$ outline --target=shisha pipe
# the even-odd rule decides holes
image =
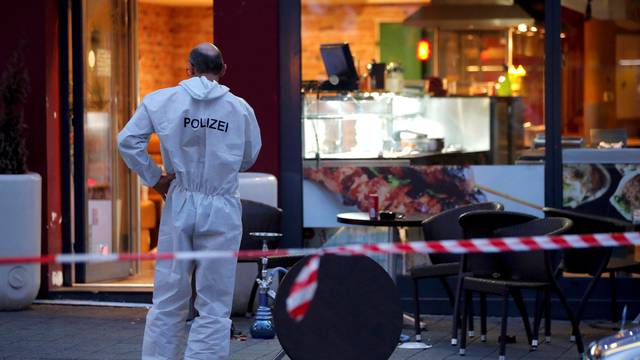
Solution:
[[[286,269],[280,268],[271,269],[270,273],[267,269],[268,261],[268,257],[265,256],[261,258],[261,273],[260,278],[256,279],[259,286],[259,302],[254,321],[250,329],[250,333],[253,338],[266,339],[273,339],[275,336],[275,330],[273,322],[273,318],[269,304],[269,297],[275,298],[275,293],[270,289],[273,280],[273,276],[278,272],[286,272]],[[250,233],[250,236],[262,239],[262,251],[268,251],[268,241],[283,236],[279,233],[258,232],[256,233]]]

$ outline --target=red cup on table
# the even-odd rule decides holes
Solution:
[[[368,195],[369,215],[371,219],[377,219],[379,214],[379,197],[377,193],[370,193]]]

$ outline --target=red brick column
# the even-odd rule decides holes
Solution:
[[[230,87],[233,93],[245,99],[254,109],[260,126],[263,139],[263,147],[257,162],[251,171],[266,172],[279,176],[280,171],[279,150],[279,93],[278,52],[278,0],[246,0],[242,1],[214,1],[214,25],[215,43],[221,50],[228,67],[227,75],[220,82]],[[301,151],[301,149],[291,149],[291,151]]]

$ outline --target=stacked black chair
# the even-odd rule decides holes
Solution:
[[[464,354],[466,350],[466,342],[465,329],[471,292],[481,292],[502,296],[502,315],[499,359],[505,359],[506,349],[509,296],[512,296],[522,316],[529,343],[538,336],[538,330],[534,325],[533,334],[520,291],[524,289],[530,289],[539,292],[555,292],[559,298],[572,324],[573,332],[576,336],[577,350],[581,355],[584,351],[582,340],[577,321],[556,281],[554,274],[553,252],[547,251],[501,253],[494,256],[491,263],[491,277],[464,276],[463,281],[464,302],[463,306],[462,335],[460,353]],[[515,225],[494,229],[490,235],[497,237],[546,235],[558,235],[566,233],[572,226],[571,220],[564,218],[544,218],[530,221]],[[460,223],[464,230],[474,231],[473,224],[487,224],[483,219],[488,217],[498,220],[501,214],[468,213],[460,217]],[[488,272],[485,267],[475,269],[472,259],[477,255],[471,254],[463,257],[462,264],[466,271],[473,273],[477,271],[484,273]]]
[[[576,313],[577,320],[580,322],[586,305],[597,283],[603,274],[608,274],[610,279],[611,301],[610,300],[611,318],[613,322],[618,322],[619,318],[618,313],[616,281],[616,272],[622,272],[640,274],[640,263],[632,260],[612,258],[613,248],[597,248],[593,249],[572,249],[564,251],[562,263],[559,269],[563,272],[585,274],[592,276],[592,280],[589,284],[581,300]],[[546,217],[564,217],[572,220],[573,225],[569,233],[574,234],[619,233],[633,230],[633,225],[616,219],[579,213],[573,211],[550,208],[543,208]]]
[[[419,300],[419,281],[426,279],[438,279],[446,291],[449,301],[452,307],[457,308],[456,303],[457,302],[447,280],[448,277],[458,276],[460,268],[460,256],[453,254],[430,254],[431,264],[417,266],[410,269],[410,275],[413,281],[414,289],[415,319],[415,327],[416,341],[421,341],[420,307]],[[423,235],[425,241],[429,241],[453,239],[461,239],[464,235],[463,230],[458,223],[458,219],[460,215],[470,211],[483,210],[488,210],[499,211],[504,208],[501,204],[493,202],[487,202],[462,206],[444,211],[422,222]],[[486,304],[486,298],[481,297],[481,303]],[[471,316],[471,325],[473,320]]]
[[[535,219],[537,217],[527,214],[505,211],[479,210],[473,212],[474,216],[464,216],[464,226],[460,223],[463,213],[458,221],[460,226],[463,230],[463,238],[475,238],[492,236],[494,231],[499,228],[524,223]],[[470,275],[477,277],[487,277],[491,278],[495,270],[493,269],[494,259],[500,255],[482,254],[477,254],[472,257],[463,257],[465,263],[460,265],[459,274],[460,272],[456,297],[456,305],[454,308],[454,314],[455,318],[460,317],[460,308],[459,304],[462,297],[462,280],[463,276]],[[486,341],[486,334],[487,330],[486,319],[486,294],[481,292],[480,297],[481,341]],[[452,345],[456,345],[455,339],[457,339],[459,327],[457,321],[452,322]],[[467,273],[470,266],[475,271],[472,273]]]

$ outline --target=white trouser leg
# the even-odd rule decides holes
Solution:
[[[198,311],[199,316],[195,318],[190,331],[185,360],[220,360],[228,358],[229,350],[231,320],[229,319],[232,305],[236,266],[237,260],[231,257],[230,259],[209,259],[197,261],[195,273],[196,279],[196,295],[195,307]],[[240,211],[232,206],[226,206],[227,200],[216,198],[212,199],[208,198],[202,202],[198,212],[198,219],[196,225],[196,235],[193,242],[194,250],[198,251],[215,250],[238,250],[242,235],[242,226],[240,220]],[[203,211],[210,207],[212,211]],[[213,203],[206,203],[209,199]],[[228,212],[229,207],[234,210]],[[235,204],[235,199],[230,205]]]
[[[184,353],[186,336],[186,318],[188,314],[189,302],[192,292],[190,283],[193,269],[193,262],[181,260],[158,260],[155,265],[153,305],[147,316],[143,343],[142,360],[182,359]],[[183,210],[178,213],[172,210],[173,200],[184,205],[187,198],[178,196],[177,200],[170,195],[165,204],[162,216],[159,234],[158,247],[158,252],[188,251],[192,249],[193,220],[195,211],[191,206],[180,206]]]

